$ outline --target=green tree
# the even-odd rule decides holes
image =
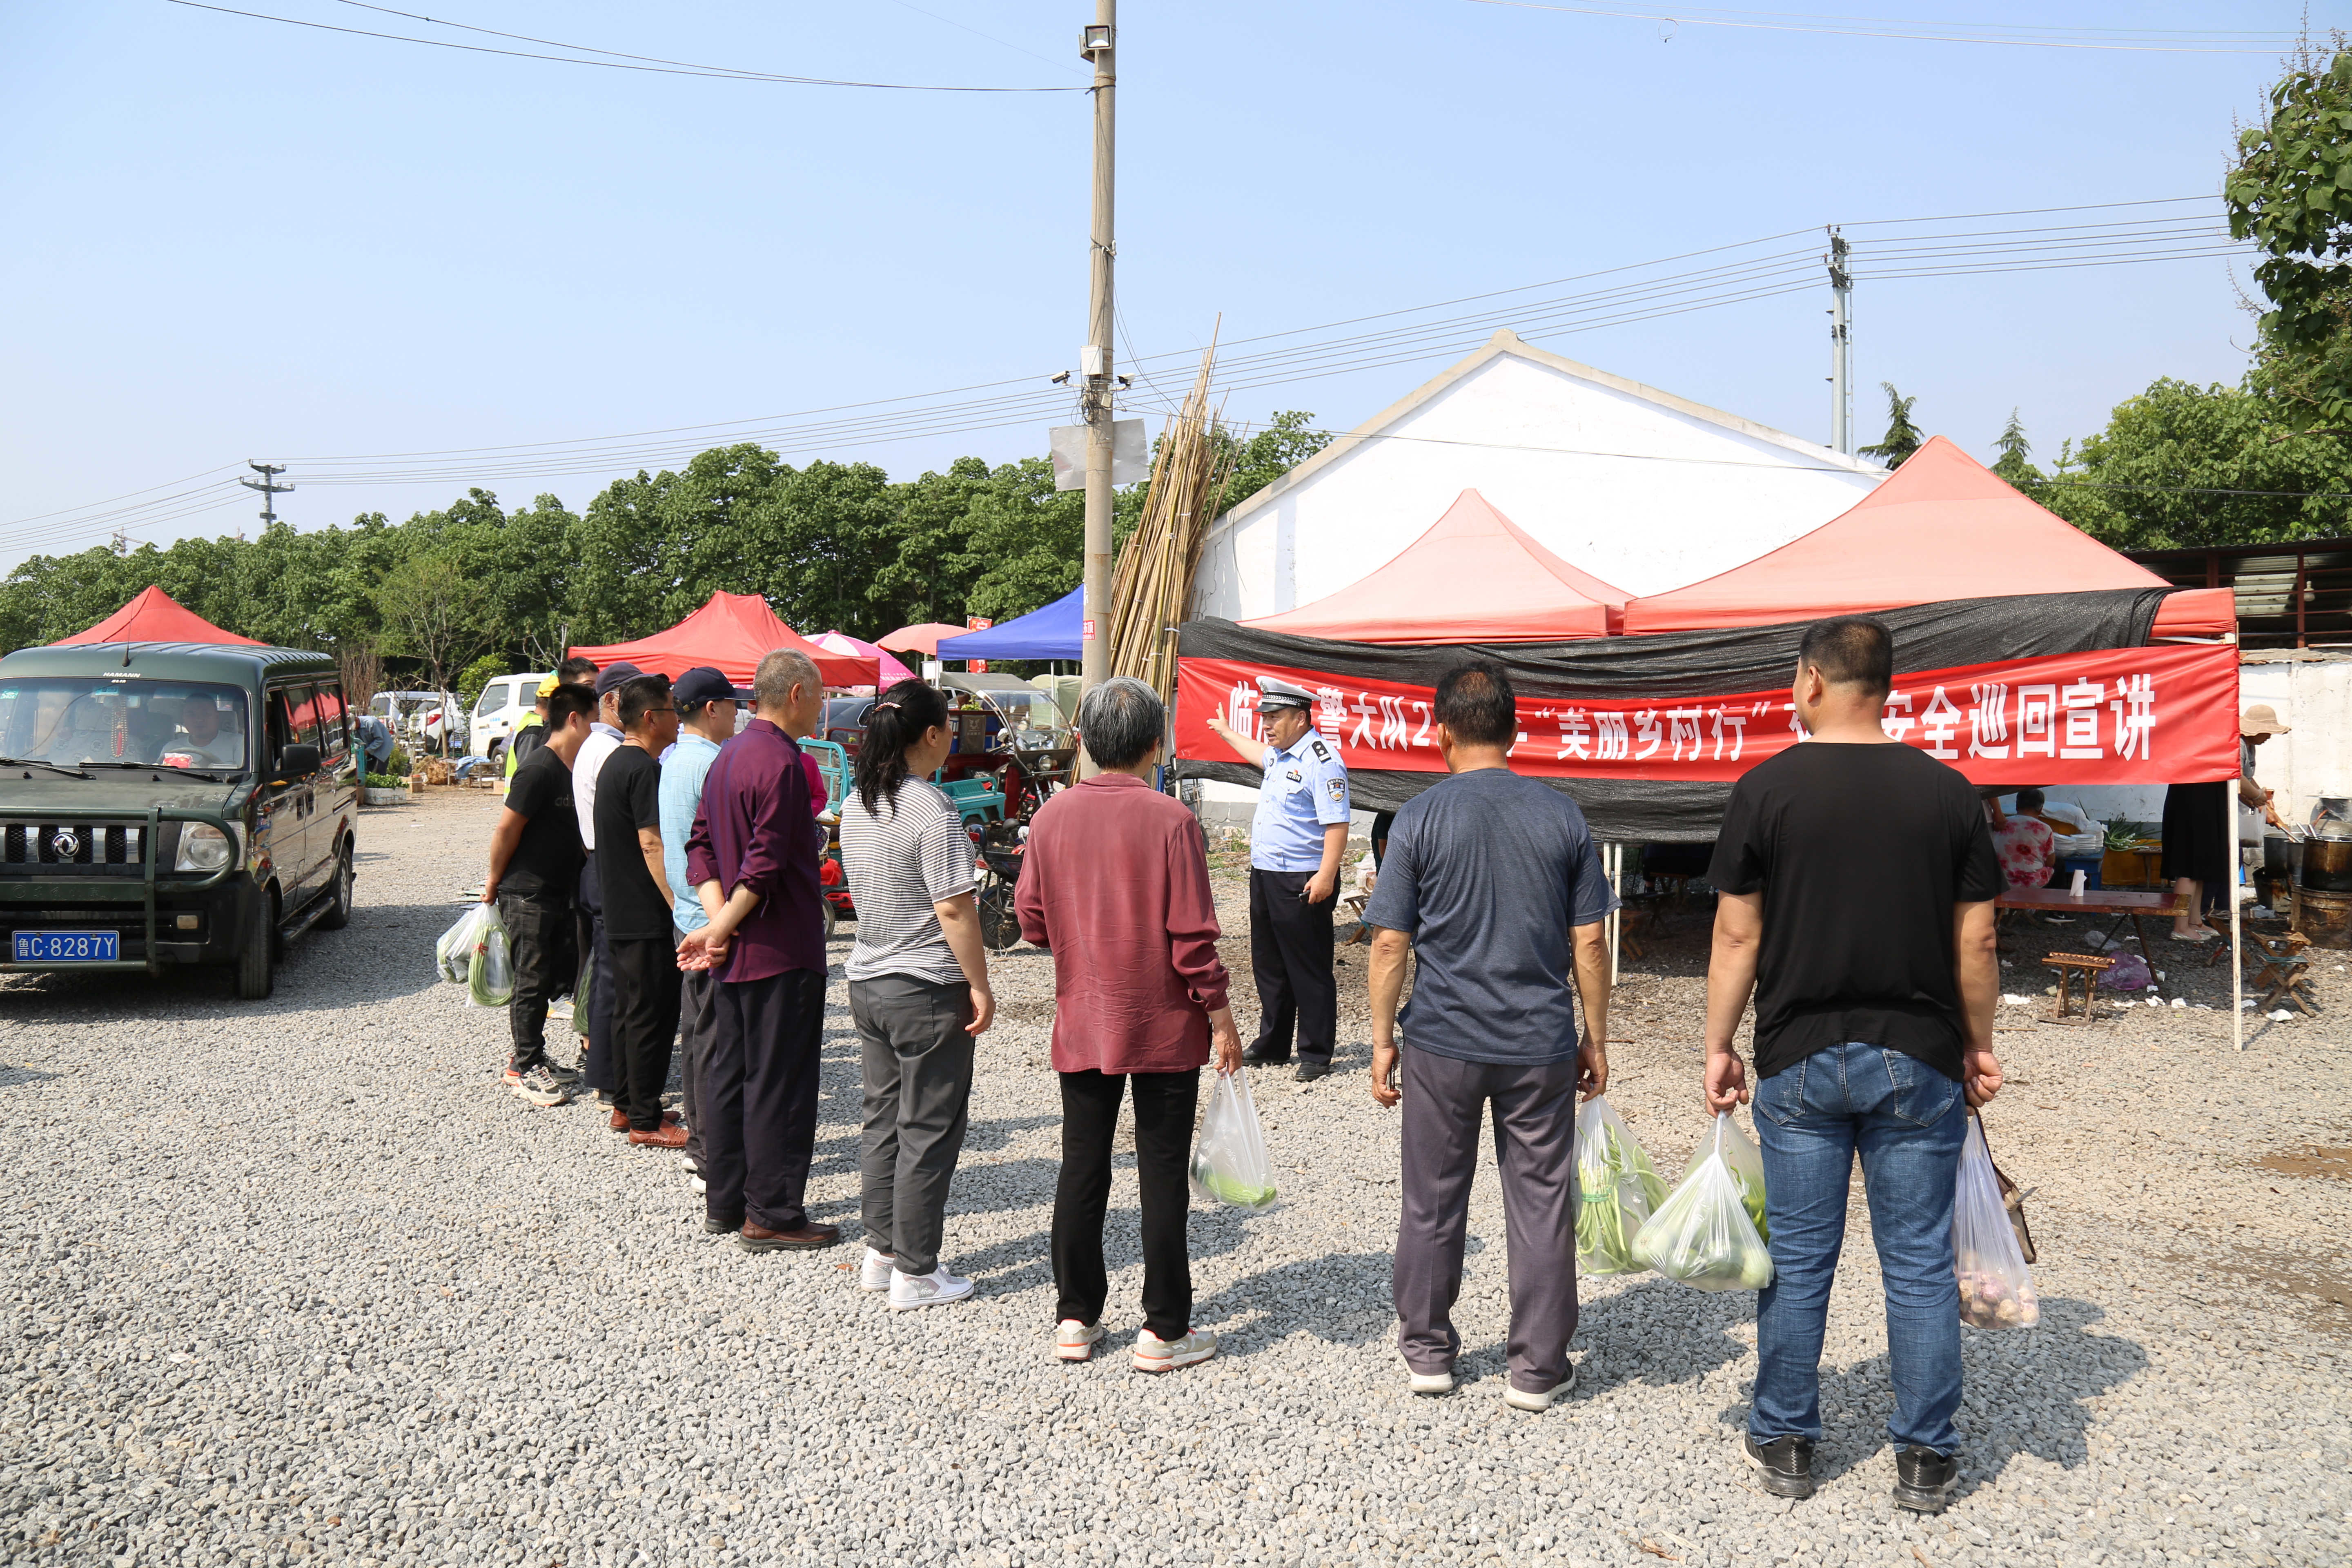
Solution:
[[[2167,548],[2278,542],[2344,533],[2352,500],[2352,446],[2331,435],[2296,432],[2280,403],[2249,388],[2160,379],[2115,409],[2105,430],[2063,448],[2056,470],[2037,491],[2035,498],[2090,534],[2116,548]]]
[[[452,670],[480,653],[488,640],[488,596],[480,585],[467,579],[450,554],[427,549],[409,555],[386,575],[377,592],[377,605],[398,651],[418,658],[425,663],[431,690],[447,690]]]
[[[457,676],[454,690],[458,699],[461,710],[469,714],[483,690],[491,680],[515,672],[511,660],[504,654],[493,652],[484,654],[468,664]]]
[[[1234,437],[1220,426],[1218,439],[1228,447],[1231,475],[1223,499],[1223,508],[1228,511],[1326,447],[1333,438],[1332,433],[1315,427],[1312,412],[1288,410],[1276,412],[1268,425],[1245,437]]]
[[[2018,409],[2014,408],[1995,445],[2000,455],[1990,470],[2013,487],[2030,494],[2043,477],[2038,468],[2030,461],[2031,447]]]
[[[1889,405],[1889,426],[1880,444],[1857,448],[1857,455],[1882,462],[1890,469],[1898,468],[1926,442],[1927,437],[1911,421],[1911,412],[1916,398],[1902,396],[1890,382],[1881,382]]]
[[[2339,52],[2325,63],[2307,49],[2272,89],[2267,119],[2240,133],[2237,160],[2225,178],[2223,194],[2233,237],[2254,240],[2265,254],[2252,276],[2271,308],[2261,316],[2255,355],[2257,383],[2282,404],[2287,420],[2295,429],[2352,429],[2352,279],[2344,264],[2352,258],[2352,53]]]

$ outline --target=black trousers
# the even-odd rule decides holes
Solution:
[[[509,1008],[512,1045],[510,1065],[524,1071],[546,1059],[544,1030],[550,1003],[572,988],[577,965],[574,905],[568,891],[543,890],[528,893],[499,892],[496,905],[507,929],[516,983]]]
[[[718,980],[710,971],[682,972],[678,1044],[683,1058],[682,1071],[683,1109],[688,1132],[686,1154],[699,1167],[703,1157],[702,1131],[706,1121],[702,1098],[702,1086],[716,1033]],[[681,938],[684,933],[673,931],[673,935]]]
[[[722,1223],[747,1221],[774,1231],[798,1230],[808,1222],[803,1202],[814,1142],[825,978],[819,971],[793,970],[759,980],[718,983],[716,1037],[700,1081],[700,1097],[709,1124],[701,1131],[707,1214]]]
[[[587,1041],[581,1060],[582,1079],[589,1089],[618,1097],[619,1084],[612,1037],[614,988],[612,984],[611,961],[604,920],[604,908],[594,859],[592,855],[581,872],[579,911],[583,918],[583,952],[585,979],[574,1006],[585,1004]]]
[[[679,1017],[681,972],[677,969],[676,949],[666,938],[624,939],[608,937],[612,1051],[616,1084],[614,1099],[634,1131],[651,1131],[660,1125],[663,1092],[667,1084]]]
[[[1189,1332],[1192,1299],[1187,1226],[1190,1199],[1185,1173],[1199,1089],[1199,1068],[1181,1071],[1110,1075],[1094,1071],[1059,1073],[1064,1112],[1063,1153],[1051,1229],[1051,1254],[1057,1292],[1056,1318],[1092,1324],[1100,1321],[1108,1290],[1102,1236],[1110,1185],[1113,1141],[1122,1096],[1132,1084],[1144,1276],[1141,1301],[1147,1326],[1162,1340],[1178,1340]]]
[[[1261,1017],[1253,1049],[1277,1061],[1290,1058],[1294,1031],[1300,1058],[1328,1063],[1336,1048],[1337,1012],[1333,930],[1337,897],[1310,905],[1301,896],[1313,873],[1271,871],[1253,868],[1250,872],[1251,949]]]

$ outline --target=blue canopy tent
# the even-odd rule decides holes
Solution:
[[[1012,659],[1076,660],[1082,658],[1081,634],[1083,587],[1027,615],[990,628],[939,639],[936,657],[942,660]]]

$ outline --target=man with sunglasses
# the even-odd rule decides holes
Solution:
[[[643,674],[625,680],[618,689],[618,715],[625,738],[601,770],[594,798],[595,868],[603,897],[606,945],[611,957],[614,1098],[611,1128],[636,1145],[678,1150],[687,1144],[686,1129],[660,1105],[679,1016],[680,980],[675,959],[670,884],[667,879],[659,804],[660,756],[677,739],[679,724],[667,677]]]

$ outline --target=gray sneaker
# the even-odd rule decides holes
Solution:
[[[508,1073],[506,1080],[512,1092],[530,1105],[545,1108],[565,1104],[572,1097],[569,1087],[556,1079],[542,1063],[518,1073]]]
[[[541,1067],[556,1081],[568,1087],[575,1085],[582,1076],[577,1068],[562,1064],[551,1055],[542,1057]]]
[[[1161,1373],[1204,1361],[1214,1354],[1217,1342],[1213,1334],[1195,1328],[1176,1342],[1164,1342],[1147,1327],[1139,1331],[1131,1351],[1132,1364],[1138,1372]]]

